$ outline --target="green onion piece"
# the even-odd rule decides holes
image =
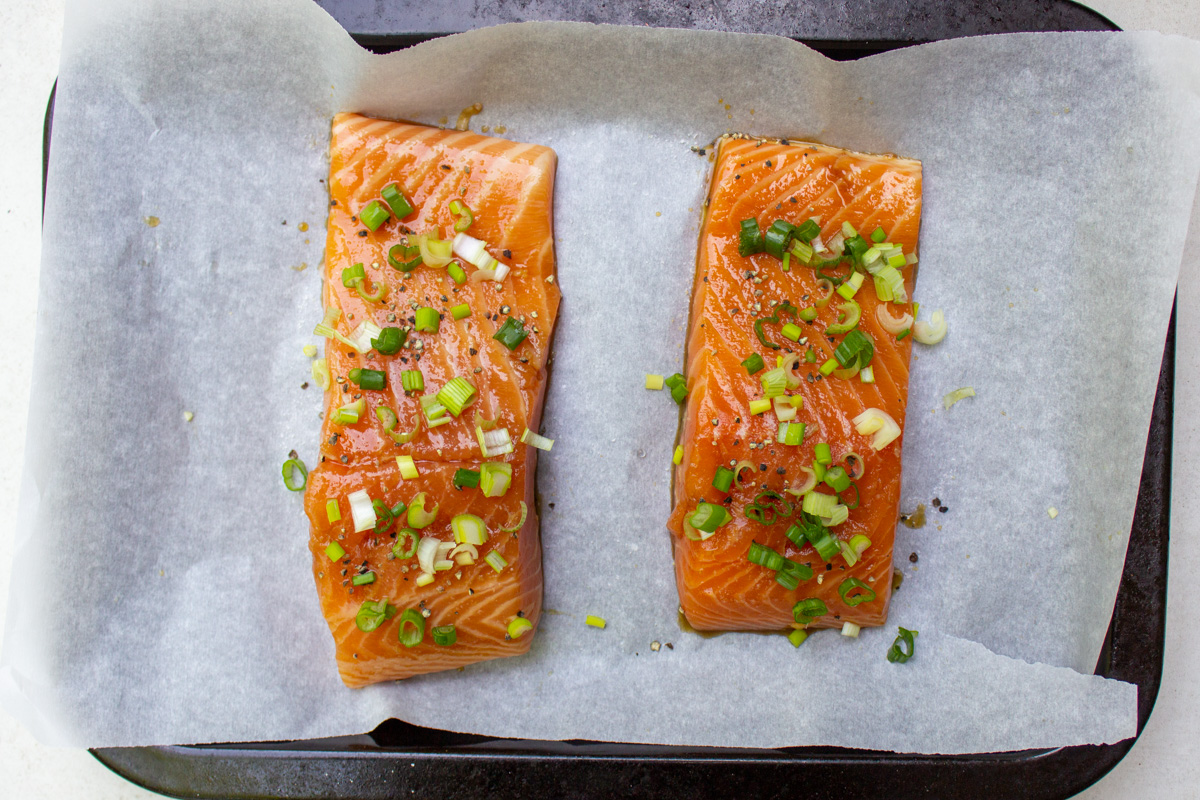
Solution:
[[[838,540],[837,544],[848,567],[852,567],[857,563],[859,556],[850,545],[847,541]]]
[[[399,351],[405,342],[408,332],[397,327],[386,327],[381,329],[381,333],[377,338],[371,339],[371,344],[380,354],[387,355],[393,355]]]
[[[798,629],[790,632],[787,637],[789,641],[794,647],[799,648],[809,636],[808,632],[804,630]]]
[[[548,452],[553,448],[554,440],[535,433],[526,428],[523,432],[520,438],[521,442],[541,450]]]
[[[811,322],[815,320],[817,316],[817,312],[815,308],[811,307],[807,307],[800,310],[797,315],[803,322]]]
[[[398,244],[391,247],[388,252],[387,259],[390,265],[397,270],[404,273],[411,272],[423,262],[419,254],[419,247],[412,247],[402,244]]]
[[[863,384],[872,384],[875,382],[873,368],[874,367],[868,366],[861,369],[860,378]]]
[[[858,578],[851,577],[844,580],[839,586],[838,591],[841,598],[845,604],[851,607],[855,607],[865,602],[869,602],[875,600],[877,596],[875,591]],[[850,593],[856,590],[861,590],[861,594],[850,596]]]
[[[380,390],[386,387],[386,372],[368,369],[356,368],[347,373],[349,380],[364,389],[373,390]]]
[[[817,462],[824,465],[832,464],[832,457],[830,445],[826,443],[817,443],[814,448],[814,457]]]
[[[764,397],[768,399],[783,395],[787,384],[786,373],[783,367],[777,367],[764,373],[759,377],[763,388]]]
[[[968,397],[976,397],[973,387],[963,387],[947,394],[943,398],[944,409],[948,410],[956,403],[961,400]]]
[[[818,598],[808,598],[799,601],[794,606],[792,611],[794,620],[799,624],[807,624],[820,617],[828,613],[828,609],[825,603]]]
[[[758,493],[753,502],[745,507],[744,512],[746,517],[765,525],[770,525],[791,517],[795,508],[780,494],[770,489],[763,489]]]
[[[420,391],[424,390],[424,385],[423,374],[418,370],[403,370],[401,376],[402,386],[405,392]]]
[[[413,213],[414,208],[400,190],[397,184],[393,183],[383,188],[380,194],[383,200],[387,203],[397,220],[401,220]]]
[[[757,399],[751,401],[749,404],[749,408],[751,415],[759,415],[772,408],[772,401],[769,399]]]
[[[911,328],[906,328],[900,332],[897,336],[897,341],[903,340],[906,337],[911,333]]]
[[[895,300],[895,296],[888,282],[878,275],[874,275],[873,280],[877,297],[882,302],[891,302]]]
[[[376,515],[376,521],[373,529],[375,534],[381,534],[385,532],[390,528],[393,521],[393,515],[391,509],[385,502],[380,499],[372,499],[372,505]]]
[[[410,608],[405,610],[400,618],[398,639],[406,647],[412,647],[420,643],[424,637],[425,625],[425,620],[423,616],[418,610]]]
[[[915,644],[914,637],[918,635],[918,631],[911,631],[902,627],[898,627],[899,633],[887,653],[887,658],[889,662],[896,663],[906,663],[915,653]],[[907,647],[901,647],[902,644]]]
[[[864,551],[871,546],[871,541],[867,536],[860,534],[855,534],[849,541],[850,547],[861,557]]]
[[[519,638],[527,631],[533,628],[532,622],[523,616],[518,616],[509,622],[506,634],[507,638],[514,640]]]
[[[357,280],[354,285],[355,291],[364,301],[376,303],[382,302],[387,293],[388,289],[387,285],[382,282],[376,282],[374,293],[368,293],[364,287],[366,280]]]
[[[852,224],[847,221],[842,223],[841,230],[844,238],[851,238],[858,235],[857,231]]]
[[[512,466],[504,462],[485,462],[480,467],[480,480],[479,485],[485,497],[500,497],[506,493],[511,483],[512,473]]]
[[[764,323],[771,323],[778,324],[780,321],[779,314],[789,314],[795,317],[798,313],[798,309],[785,300],[776,307],[775,312],[772,316],[756,319],[754,326],[755,332],[760,342],[765,346],[776,350],[780,349],[780,345],[767,340],[763,328]]]
[[[813,576],[813,571],[809,566],[786,559],[779,571],[794,576],[797,581],[802,580],[810,580]]]
[[[775,220],[763,236],[764,250],[769,254],[777,258],[781,259],[797,229],[794,225],[784,220]]]
[[[405,528],[398,532],[397,537],[392,549],[392,553],[395,558],[402,559],[406,559],[412,557],[416,552],[420,537],[416,532],[407,528]],[[409,541],[410,545],[404,550],[404,542]]]
[[[839,501],[845,505],[848,511],[857,509],[859,507],[861,500],[860,492],[858,486],[847,476],[846,480],[849,481],[849,489],[853,489],[855,495],[853,504],[847,503],[843,501],[840,495],[846,493],[846,489],[839,491]]]
[[[824,363],[822,365],[819,369],[820,374],[827,377],[836,369],[838,368],[838,364],[836,360],[831,358]]]
[[[784,337],[789,339],[794,342],[799,340],[803,334],[803,330],[798,326],[792,323],[786,323],[782,328],[781,332]]]
[[[450,209],[451,213],[459,217],[454,224],[454,230],[459,233],[465,232],[474,223],[474,215],[472,210],[464,203],[456,199],[450,203]]]
[[[398,417],[390,408],[383,406],[377,406],[375,410],[384,430],[395,443],[402,444],[410,442],[416,435],[419,429],[419,420],[410,431],[397,431]]]
[[[427,332],[437,332],[439,326],[440,318],[438,313],[435,309],[428,307],[422,307],[417,309],[414,317],[415,323],[415,330]]]
[[[433,522],[440,506],[436,504],[428,512],[424,507],[427,498],[426,493],[422,492],[417,494],[409,504],[407,511],[407,520],[409,527],[418,530],[424,529]]]
[[[790,566],[800,566],[786,560],[783,567],[776,571],[775,579],[778,584],[788,591],[792,591],[798,588],[801,579],[799,573],[791,569]]]
[[[742,366],[745,367],[749,375],[753,375],[763,369],[765,365],[761,355],[755,353],[750,356],[741,362]]]
[[[450,310],[452,318],[457,321],[465,318],[471,316],[472,312],[471,308],[469,304],[464,303],[453,307]]]
[[[826,333],[833,335],[847,333],[855,328],[859,323],[861,316],[861,307],[855,301],[851,300],[839,307],[845,316],[843,321],[826,327]]]
[[[795,446],[800,444],[803,440],[806,426],[805,423],[791,422],[780,422],[777,434],[777,443]]]
[[[436,395],[436,400],[443,405],[456,417],[460,416],[464,408],[472,402],[476,393],[475,387],[465,379],[461,377],[455,377],[440,389]]]
[[[820,225],[815,220],[810,218],[795,229],[795,237],[807,242],[809,242],[820,234]]]
[[[601,629],[605,629],[607,624],[604,618],[594,615],[588,614],[585,619],[585,624],[589,626]]]
[[[731,488],[734,476],[733,470],[723,466],[718,466],[711,484],[720,491],[725,493],[729,493]]]
[[[764,248],[764,241],[762,232],[756,218],[741,220],[739,236],[739,255],[746,256],[763,252]]]
[[[683,450],[682,446],[677,446],[673,454],[673,458],[672,460],[674,465],[680,465],[682,462],[683,454]]]
[[[352,266],[347,268],[343,268],[341,275],[343,286],[347,288],[353,288],[355,282],[365,279],[365,269],[363,263],[357,263]]]
[[[325,550],[327,557],[334,562],[340,561],[346,554],[344,548],[336,541],[330,543]]]
[[[785,253],[785,257],[790,254],[794,254],[802,263],[811,264],[814,258],[815,252],[811,245],[797,240],[791,243],[791,248],[788,253]]]
[[[390,212],[380,203],[376,200],[372,200],[364,207],[360,211],[358,216],[365,226],[372,231],[376,230],[385,222],[390,218]]]
[[[301,491],[305,489],[307,481],[307,469],[304,463],[300,459],[290,458],[283,462],[282,469],[282,475],[286,488],[291,491]]]
[[[328,390],[331,384],[331,375],[326,358],[320,358],[313,361],[311,367],[311,373],[315,382],[323,390]]]
[[[526,339],[528,335],[524,328],[524,323],[513,317],[508,317],[497,331],[492,338],[500,342],[511,352]]]
[[[680,373],[676,373],[665,379],[664,383],[669,389],[673,398],[677,404],[682,404],[688,393],[684,377]]]
[[[847,300],[852,300],[857,293],[858,289],[847,281],[838,286],[836,290],[838,294]],[[856,275],[860,275],[862,273],[855,273]]]
[[[810,346],[806,351],[804,357],[805,362],[811,364],[816,363],[816,354]]]
[[[403,501],[398,501],[395,505],[391,507],[390,511],[393,517],[399,517],[400,515],[405,513],[407,506]]]
[[[784,253],[782,261],[782,272],[790,272],[790,261],[792,254],[790,251]]]
[[[361,398],[353,403],[338,408],[335,413],[332,421],[336,424],[344,426],[347,425],[356,424],[365,410],[365,401]]]
[[[721,505],[705,502],[700,502],[688,520],[692,527],[700,531],[712,534],[719,527],[729,522],[732,518],[727,509]]]
[[[455,644],[457,640],[457,633],[454,625],[434,626],[431,631],[433,641],[436,645],[443,646],[451,646]]]
[[[465,543],[481,547],[488,539],[488,535],[486,525],[480,517],[472,514],[459,514],[452,518],[451,525],[455,542],[461,544]]]
[[[463,285],[467,280],[467,275],[460,265],[456,262],[451,262],[447,267],[447,272],[454,281],[456,285]]]
[[[805,516],[802,520],[790,527],[786,535],[798,546],[802,546],[805,538],[814,548],[822,559],[828,562],[840,552],[836,538],[832,536],[826,528],[818,522]],[[809,495],[818,493],[810,492]]]
[[[342,519],[338,500],[335,498],[329,498],[326,503],[326,508],[327,518],[330,523],[336,522]]]
[[[877,227],[871,234],[870,239],[876,243],[882,243],[887,239],[886,234],[882,227]]]
[[[763,566],[776,572],[784,566],[785,560],[783,556],[771,548],[766,546],[761,545],[756,542],[752,542],[747,555],[748,560],[756,565]]]
[[[384,621],[393,617],[398,609],[390,604],[385,598],[378,601],[364,601],[357,612],[355,620],[357,628],[364,632],[371,632],[377,629]]]
[[[498,573],[502,571],[508,563],[498,551],[492,550],[487,555],[484,560]]]
[[[663,376],[656,374],[646,374],[644,385],[647,390],[659,391],[663,388],[664,384]]]
[[[473,470],[458,468],[454,474],[452,482],[455,488],[475,488],[479,486],[480,478],[480,472]]]
[[[871,246],[858,234],[850,237],[846,237],[843,244],[843,255],[848,258],[854,263],[859,264],[863,263],[863,258]]]
[[[820,517],[827,517],[831,513],[833,508],[836,503],[836,496],[811,491],[806,493],[802,502],[802,508],[805,513]]]
[[[355,576],[351,580],[352,585],[359,586],[374,583],[376,576],[372,570]]]
[[[836,492],[841,493],[850,487],[851,481],[844,468],[838,465],[828,467],[828,468],[823,480],[825,484]],[[820,516],[829,516],[827,513]]]
[[[819,461],[814,461],[812,467],[815,479],[818,482],[822,481],[827,470],[827,466]]]

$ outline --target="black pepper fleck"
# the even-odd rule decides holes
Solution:
[[[512,259],[512,255],[511,250],[507,249],[506,249],[502,251],[503,256],[508,259]]]
[[[764,463],[760,463],[759,467],[761,471],[765,472],[768,468],[766,464]]]
[[[365,230],[360,230],[356,233],[359,237],[364,238],[368,235],[368,231],[364,229]]]
[[[918,560],[918,555],[915,551],[909,555],[909,561],[912,563],[917,563],[919,559]]]

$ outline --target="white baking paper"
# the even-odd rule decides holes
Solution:
[[[1199,44],[1154,34],[1026,34],[939,43],[838,64],[788,40],[762,36],[565,24],[526,24],[476,31],[380,58],[361,51],[327,15],[304,2],[75,2],[70,6],[54,117],[26,476],[0,681],[4,703],[46,741],[92,746],[305,738],[362,732],[391,716],[438,728],[500,736],[760,747],[824,744],[910,752],[967,753],[1123,740],[1136,732],[1136,687],[1092,676],[1123,562],[1169,310],[1200,166]],[[318,318],[329,117],[342,110],[435,123],[478,100],[486,109],[475,121],[557,150],[556,245],[563,298],[543,430],[558,441],[538,468],[548,610],[530,655],[356,691],[342,687],[313,587],[301,497],[283,490],[278,467],[291,449],[314,461],[321,404],[301,350]],[[642,390],[643,373],[679,370],[707,160],[692,151],[727,130],[814,140],[867,151],[891,151],[923,160],[926,189],[917,300],[946,312],[951,332],[939,346],[915,349],[904,451],[904,508],[942,501],[922,530],[899,529],[895,560],[905,577],[886,626],[850,639],[825,631],[795,650],[784,638],[734,633],[707,639],[680,632],[666,518],[677,409],[666,395]],[[901,666],[884,660],[898,625],[919,630],[916,658]],[[978,394],[944,411],[941,395],[967,384]],[[605,631],[583,625],[586,613],[608,618]]]

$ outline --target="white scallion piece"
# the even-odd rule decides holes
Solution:
[[[872,449],[879,451],[901,436],[901,428],[889,414],[877,408],[868,408],[852,420],[857,432],[862,436],[874,434],[871,444]]]
[[[976,396],[973,387],[964,387],[946,394],[943,398],[944,408],[948,410],[956,403],[963,399]]]
[[[432,537],[422,536],[418,544],[417,551],[418,562],[422,571],[431,574],[436,570],[434,566],[437,556],[439,547],[442,543],[439,539]]]
[[[844,622],[842,628],[841,632],[843,636],[858,638],[861,629],[859,625],[849,622]]]
[[[499,428],[483,432],[481,426],[476,425],[476,431],[482,453],[485,458],[493,457],[513,452],[514,446],[507,428]]]
[[[923,344],[930,345],[938,343],[946,336],[947,326],[942,310],[935,310],[928,322],[923,320],[915,322],[912,326],[912,334],[914,339]]]
[[[355,532],[360,532],[374,528],[377,518],[371,499],[365,490],[359,490],[348,495]]]
[[[544,451],[550,451],[554,445],[554,440],[542,436],[533,432],[526,428],[523,433],[520,441],[528,445]]]
[[[371,340],[379,338],[382,332],[381,328],[373,322],[369,320],[365,320],[355,329],[350,338],[358,352],[364,354],[370,351],[371,347]]]
[[[887,303],[882,303],[876,306],[876,317],[881,326],[890,334],[897,335],[903,331],[912,327],[914,320],[911,314],[906,311],[898,318],[893,318],[887,308]]]

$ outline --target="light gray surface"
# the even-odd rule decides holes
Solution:
[[[1,12],[4,52],[20,51],[27,54],[18,62],[0,61],[6,91],[12,91],[18,113],[8,119],[4,141],[13,145],[0,154],[7,169],[3,170],[5,196],[13,199],[0,223],[12,250],[4,268],[16,272],[8,284],[19,294],[11,298],[13,347],[5,352],[6,373],[15,375],[18,381],[7,396],[7,417],[18,422],[5,432],[10,452],[19,452],[23,441],[22,424],[27,396],[21,382],[28,380],[32,302],[19,300],[21,287],[28,287],[29,265],[37,263],[37,204],[41,114],[54,70],[56,28],[54,3],[38,3]],[[1164,685],[1157,710],[1139,744],[1113,773],[1085,795],[1089,798],[1188,796],[1200,779],[1195,755],[1200,737],[1197,725],[1197,682],[1190,667],[1195,661],[1195,641],[1183,635],[1186,628],[1182,621],[1196,617],[1195,600],[1176,588],[1187,585],[1172,583]],[[42,797],[83,796],[108,798],[144,796],[103,769],[82,751],[51,749],[35,743],[11,718],[0,714],[0,762],[13,796]],[[1193,33],[1200,33],[1200,22],[1190,4],[1165,2],[1123,10],[1126,4],[1113,2],[1103,9],[1126,28],[1143,23]],[[1190,271],[1181,286],[1179,415],[1187,412],[1187,398],[1196,396],[1188,377],[1195,374],[1195,323],[1185,299],[1193,282]],[[1176,486],[1194,484],[1197,431],[1177,417],[1175,458]],[[1172,574],[1188,574],[1198,566],[1195,540],[1177,536],[1172,542]],[[1176,529],[1193,529],[1196,515],[1194,492],[1174,492]],[[14,497],[18,471],[9,460],[1,477],[8,497]],[[0,589],[7,578],[7,569],[0,572]]]

